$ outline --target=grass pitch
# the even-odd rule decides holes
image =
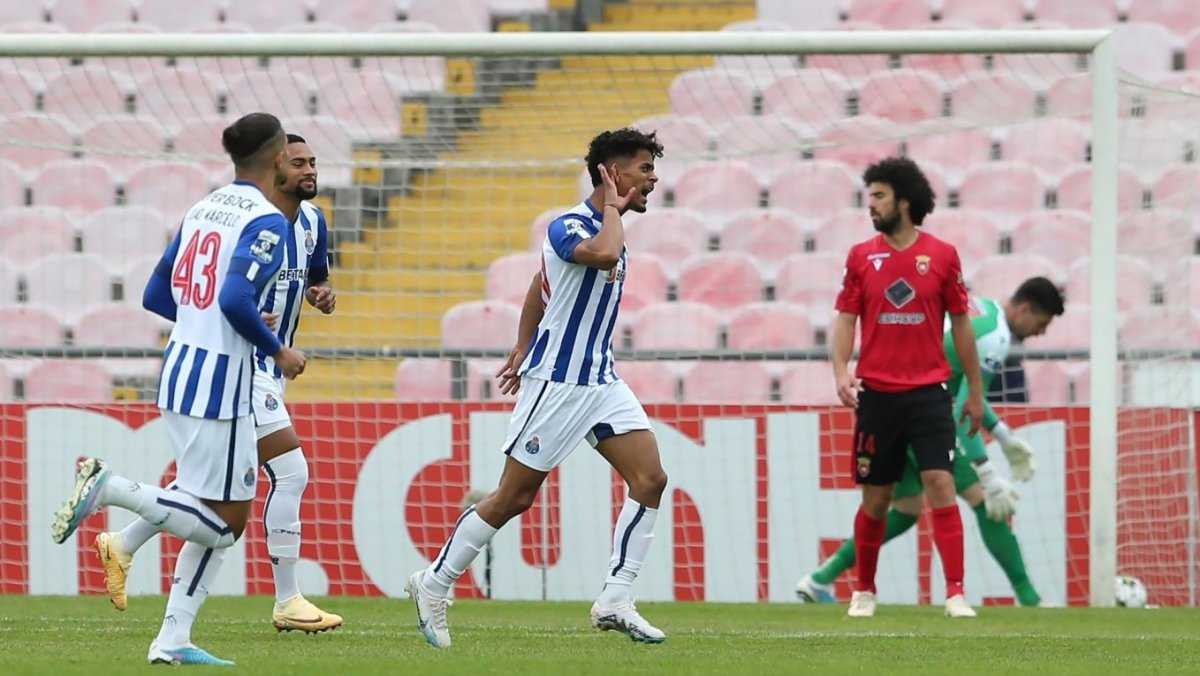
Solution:
[[[1200,609],[1125,610],[984,608],[975,620],[947,620],[939,607],[881,606],[876,619],[854,621],[845,617],[845,607],[786,604],[638,604],[644,615],[669,634],[666,643],[655,646],[636,644],[619,634],[595,632],[588,627],[588,603],[460,602],[449,610],[454,647],[441,651],[430,648],[416,630],[413,607],[407,599],[313,599],[347,619],[343,628],[323,634],[277,633],[270,624],[271,599],[214,597],[207,602],[192,638],[217,656],[235,660],[240,670],[257,674],[492,674],[703,674],[766,676],[785,673],[984,674],[999,673],[1120,674],[1200,673]],[[8,597],[0,597],[0,674],[123,674],[150,669],[144,658],[159,625],[165,598],[133,597],[126,613],[115,612],[104,597]]]

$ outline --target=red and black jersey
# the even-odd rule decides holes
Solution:
[[[856,374],[868,388],[883,391],[905,391],[948,381],[950,368],[943,351],[944,314],[962,314],[968,311],[968,295],[963,281],[959,257],[954,246],[920,231],[916,241],[903,251],[895,250],[881,234],[852,247],[847,257],[841,290],[835,303],[838,311],[859,316],[862,324],[862,338]]]

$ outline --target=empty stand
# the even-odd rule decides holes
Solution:
[[[845,253],[820,252],[816,253],[793,254],[781,262],[775,277],[775,297],[777,301],[786,301],[803,304],[816,311],[831,310],[840,285],[846,257]]]
[[[1154,293],[1161,281],[1159,275],[1151,265],[1145,261],[1127,254],[1118,254],[1116,263],[1117,287],[1118,292],[1117,303],[1119,311],[1125,311],[1150,304],[1154,299]],[[1090,303],[1089,258],[1083,257],[1070,268],[1066,281],[1065,292],[1068,300],[1083,303]]]
[[[763,262],[773,264],[794,253],[803,252],[807,235],[805,227],[797,214],[787,209],[774,208],[749,210],[736,215],[726,222],[720,233],[721,250],[748,254]]]
[[[644,403],[667,403],[677,401],[677,391],[680,379],[679,371],[674,363],[663,361],[634,361],[618,360],[614,367],[618,376],[627,383],[639,400]]]
[[[975,124],[988,125],[1025,121],[1037,113],[1037,93],[1033,85],[1017,76],[1006,72],[993,71],[988,73],[976,73],[958,80],[951,85],[950,91],[951,109],[955,118]]]
[[[392,139],[400,135],[401,127],[400,99],[407,86],[402,77],[379,71],[350,71],[325,76],[319,83],[317,108],[322,114],[334,117],[350,131],[352,137],[367,140],[375,139],[379,140]]]
[[[45,85],[38,75],[25,71],[19,70],[15,64],[0,64],[0,114],[7,116],[30,112],[35,109],[37,97]]]
[[[968,169],[958,191],[959,203],[962,208],[979,209],[1002,215],[1021,215],[1029,211],[1044,208],[1047,190],[1041,177],[1024,162],[996,162]]]
[[[75,245],[74,220],[60,209],[49,207],[26,207],[0,211],[0,255],[14,261],[28,262],[45,255],[72,251]]]
[[[933,166],[937,166],[956,180],[968,169],[990,161],[993,142],[992,134],[989,130],[951,127],[941,122],[933,122],[916,128],[906,139],[906,155],[918,162],[928,175],[934,173]],[[943,190],[937,197],[946,197]]]
[[[1119,67],[1141,77],[1154,80],[1172,71],[1175,46],[1175,38],[1166,26],[1152,23],[1119,23],[1112,26],[1116,36],[1117,63]],[[1193,13],[1200,13],[1196,3],[1192,3]]]
[[[1088,298],[1073,296],[1068,288],[1066,295],[1067,302],[1063,316],[1055,317],[1044,335],[1030,340],[1029,349],[1046,350],[1084,350],[1090,346],[1090,312]],[[998,298],[1007,298],[1011,292]],[[1014,292],[1017,286],[1013,286]]]
[[[43,100],[43,108],[45,112],[63,117],[79,126],[90,123],[102,115],[119,115],[127,112],[135,90],[134,81],[128,75],[95,65],[86,65],[64,71],[48,79]]]
[[[14,262],[5,258],[0,258],[0,308],[4,307],[16,302],[18,298],[18,267]]]
[[[107,165],[99,161],[83,159],[77,160],[56,160],[44,166],[34,178],[31,184],[32,201],[34,206],[63,208],[77,212],[95,211],[116,203],[116,182]]]
[[[124,178],[146,162],[155,160],[162,155],[169,134],[164,126],[150,116],[123,116],[98,120],[83,128],[80,136],[85,157],[103,163],[119,178]]]
[[[72,326],[73,345],[88,347],[107,347],[150,348],[162,346],[164,337],[164,329],[170,325],[155,315],[140,308],[121,304],[108,304],[93,308],[85,313]]]
[[[943,83],[932,75],[916,70],[898,69],[879,72],[870,76],[858,87],[859,111],[862,115],[872,116],[902,124],[910,124],[941,117],[943,112]]]
[[[217,115],[219,95],[225,90],[220,76],[192,68],[158,68],[157,70],[139,77],[136,83],[136,105],[138,114],[148,116],[167,127],[177,128],[187,122]]]
[[[707,251],[709,238],[704,220],[697,211],[681,208],[663,208],[649,211],[626,227],[626,237],[631,256],[638,257],[643,252],[657,254],[668,267],[677,268],[681,262],[691,256]]]
[[[1118,0],[1096,0],[1088,2],[1078,2],[1074,0],[1036,0],[1033,13],[1037,21],[1050,21],[1060,23],[1070,28],[1100,28],[1116,23],[1119,13]]]
[[[132,2],[128,0],[54,0],[47,7],[51,21],[75,32],[85,32],[100,24],[131,21],[133,16]],[[30,0],[25,0],[21,4],[35,4]]]
[[[112,376],[100,363],[93,361],[70,359],[47,360],[30,369],[24,379],[25,400],[31,402],[84,403],[102,403],[112,400]]]
[[[993,255],[980,260],[974,271],[966,281],[972,293],[991,298],[1008,298],[1022,282],[1031,277],[1042,276],[1058,281],[1062,280],[1064,271],[1048,259],[1034,255]],[[1068,291],[1068,298],[1072,297]]]
[[[19,306],[0,306],[0,345],[15,348],[36,348],[61,346],[64,341],[64,327],[60,319],[42,307],[23,305]]]
[[[718,311],[710,306],[694,302],[665,302],[648,305],[637,313],[630,322],[633,348],[640,350],[666,350],[670,349],[691,350],[717,349],[720,343],[722,324]]]
[[[745,163],[736,161],[714,161],[693,163],[675,185],[674,195],[676,206],[694,209],[703,214],[711,227],[718,225],[720,220],[734,213],[759,206],[761,189],[759,180],[751,168]]]
[[[490,264],[487,271],[486,292],[489,299],[505,301],[519,306],[523,304],[533,276],[541,269],[541,254],[537,252],[523,252],[505,255]]]
[[[1032,212],[1018,222],[1010,234],[1012,255],[1037,255],[1050,259],[1059,270],[1067,270],[1078,260],[1089,255],[1091,235],[1091,221],[1089,212],[1060,209],[1052,211]],[[1076,300],[1087,302],[1086,298]]]
[[[857,207],[861,182],[857,175],[846,165],[835,161],[814,160],[794,164],[776,175],[768,187],[770,205],[775,208],[790,209],[806,219],[816,219],[830,216],[848,209]]]
[[[511,348],[516,338],[520,309],[513,304],[494,300],[463,302],[449,309],[442,318],[441,327],[441,345],[447,348],[499,348],[506,349]]]
[[[871,116],[861,115],[836,121],[818,130],[814,154],[817,159],[840,161],[859,170],[884,157],[900,155],[900,129],[891,121]]]
[[[125,184],[125,199],[127,205],[151,208],[160,212],[164,216],[163,230],[172,232],[176,230],[185,212],[196,200],[205,195],[210,186],[208,173],[200,166],[187,162],[146,162],[128,176]]]
[[[804,361],[789,363],[784,366],[779,382],[781,402],[785,404],[814,406],[839,404],[832,372],[828,364],[823,361]]]
[[[766,364],[760,361],[699,361],[689,368],[683,377],[683,399],[690,404],[764,404],[771,401],[772,377]]]
[[[25,202],[25,182],[24,175],[17,163],[7,160],[0,160],[0,210],[23,206]]]
[[[95,211],[82,220],[80,231],[83,252],[97,255],[106,261],[125,261],[135,258],[162,254],[169,240],[167,222],[178,223],[178,218],[167,219],[158,210],[137,206],[112,206]]]
[[[737,309],[728,314],[727,331],[727,347],[732,350],[772,350],[807,349],[815,346],[815,335],[809,310],[801,305],[784,302],[758,302]]]
[[[50,161],[71,159],[75,141],[76,128],[62,117],[40,113],[29,113],[5,118],[0,123],[0,138],[13,139],[13,143],[0,144],[0,159],[12,161],[25,171],[35,171]],[[36,144],[22,145],[20,139],[36,139]]]
[[[974,0],[942,0],[938,12],[942,21],[962,22],[980,28],[1002,28],[1011,24],[1018,24],[1024,20],[1024,3],[1012,0],[981,3]]]
[[[1090,165],[1080,165],[1064,174],[1058,184],[1056,191],[1058,208],[1088,211],[1091,207],[1092,182],[1092,170]],[[1143,201],[1143,188],[1138,174],[1127,167],[1119,167],[1118,172],[1118,182],[1117,189],[1118,209],[1123,212],[1140,209]]]
[[[851,84],[837,72],[815,68],[807,68],[800,71],[785,73],[762,90],[762,114],[783,116],[801,123],[814,126],[826,125],[845,117],[848,100],[853,90]]]
[[[97,306],[110,302],[113,298],[113,275],[100,258],[89,254],[74,253],[49,254],[25,266],[28,301],[50,307],[68,322]]]
[[[869,213],[865,208],[855,210],[845,210],[822,221],[813,234],[815,252],[832,254],[844,261],[847,254],[853,245],[875,236],[875,233]]]
[[[488,32],[491,28],[491,20],[485,4],[469,0],[411,0],[406,13],[408,20],[428,23],[445,32]]]
[[[722,157],[732,157],[746,162],[763,181],[768,181],[775,175],[800,162],[802,150],[811,145],[812,132],[787,118],[777,117],[738,116],[716,127],[716,149]]]
[[[226,93],[229,115],[236,117],[259,110],[269,110],[281,118],[308,115],[315,109],[313,101],[317,87],[316,82],[309,76],[299,72],[285,73],[250,72],[232,76],[228,81]]]
[[[353,137],[346,127],[338,119],[324,115],[315,116],[297,116],[281,118],[284,128],[299,134],[305,138],[311,149],[318,159],[319,185],[328,186],[345,186],[351,183],[353,159]]]
[[[671,282],[669,270],[666,261],[661,257],[652,253],[635,255],[627,260],[627,272],[622,291],[622,308],[629,308],[634,304],[643,305],[666,300]]]
[[[1089,133],[1086,126],[1073,120],[1063,119],[1048,119],[1022,123],[1010,128],[1003,136],[1001,155],[1006,160],[1027,164],[1049,176],[1060,176],[1088,159]]]
[[[683,115],[694,115],[712,122],[722,122],[735,115],[749,115],[753,114],[754,84],[747,74],[715,70],[699,69],[680,73],[671,84],[668,93],[671,112]]]
[[[317,21],[340,25],[351,31],[365,31],[376,25],[397,20],[397,5],[393,2],[381,2],[377,0],[314,0],[312,5],[314,14]]]
[[[931,18],[930,5],[924,0],[851,0],[847,12],[847,20],[875,23],[886,29],[909,29],[929,22]]]
[[[1154,184],[1152,190],[1152,196],[1153,204],[1156,209],[1167,208],[1193,211],[1200,200],[1200,173],[1195,164],[1170,166],[1158,179]]]
[[[1001,227],[986,211],[968,209],[950,210],[937,210],[927,218],[922,230],[954,245],[957,249],[965,267],[968,262],[977,262],[991,255],[1000,254]]]
[[[679,269],[679,298],[684,301],[700,302],[719,308],[732,308],[763,299],[763,267],[751,256],[740,253],[705,253],[688,258]]]
[[[244,24],[257,31],[272,31],[283,25],[309,22],[310,14],[307,2],[287,2],[279,3],[257,2],[235,2],[226,3],[223,8],[225,21]]]
[[[221,10],[224,0],[190,0],[181,3],[165,2],[154,0],[144,0],[135,8],[138,21],[154,25],[165,31],[175,31],[190,30],[195,27],[216,23],[220,21]]]

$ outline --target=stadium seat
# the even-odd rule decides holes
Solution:
[[[164,69],[165,59],[160,56],[125,56],[121,57],[92,57],[84,59],[83,63],[125,73],[135,78],[150,73]],[[156,26],[146,23],[136,23],[129,21],[121,21],[95,25],[88,30],[94,34],[107,34],[112,33],[128,35],[133,34],[149,35],[162,32]]]
[[[393,140],[401,135],[401,97],[407,83],[400,77],[379,71],[350,71],[326,76],[319,82],[317,108],[322,114],[336,118],[347,128],[353,138],[364,140]]]
[[[668,90],[668,95],[671,112],[682,115],[694,115],[713,123],[724,122],[735,116],[753,114],[755,93],[753,81],[744,73],[728,72],[712,69],[698,69],[684,72],[675,77]]]
[[[841,0],[808,0],[799,3],[794,0],[757,0],[757,15],[759,20],[777,21],[786,24],[794,29],[817,29],[835,24],[839,21],[842,4]]]
[[[989,125],[1023,122],[1037,113],[1037,93],[1031,84],[1009,73],[993,71],[989,73],[976,73],[954,82],[950,89],[951,108],[954,118],[974,124]]]
[[[922,0],[850,0],[846,16],[849,21],[875,23],[886,29],[909,29],[931,21],[931,12],[929,4]]]
[[[0,308],[10,305],[16,302],[18,298],[18,286],[19,270],[16,263],[6,258],[0,257]]]
[[[58,347],[64,343],[64,327],[60,319],[43,308],[29,305],[0,306],[0,346],[12,348],[27,348]]]
[[[902,124],[910,124],[942,117],[944,88],[940,80],[925,72],[906,69],[896,69],[877,73],[869,77],[857,88],[860,114],[879,118]]]
[[[732,308],[761,300],[763,296],[763,275],[761,265],[751,256],[740,253],[718,253],[699,254],[684,261],[679,273],[679,298],[684,301],[700,302],[719,308]]]
[[[152,24],[165,31],[178,31],[189,30],[194,27],[217,23],[221,20],[221,10],[224,0],[190,0],[184,3],[175,3],[150,0],[142,0],[135,9],[138,21]]]
[[[996,162],[968,169],[958,191],[959,204],[961,208],[979,209],[1002,215],[1023,215],[1029,211],[1045,208],[1046,187],[1041,177],[1024,162]]]
[[[494,260],[488,267],[486,279],[486,294],[489,299],[505,301],[519,306],[523,304],[533,276],[541,269],[541,254],[537,252],[521,252],[506,255]]]
[[[80,317],[73,325],[72,330],[73,345],[84,347],[107,347],[150,348],[162,346],[164,340],[164,329],[169,330],[169,323],[153,314],[140,308],[124,304],[108,304],[93,308]]]
[[[397,4],[392,2],[380,2],[376,0],[314,0],[312,6],[316,21],[340,25],[350,31],[365,31],[378,24],[397,20]]]
[[[483,348],[510,349],[516,337],[520,308],[513,304],[495,300],[461,302],[448,310],[442,318],[441,327],[441,343],[444,348]]]
[[[157,120],[144,116],[120,116],[100,120],[84,128],[80,134],[81,148],[85,157],[102,163],[109,168],[118,179],[123,179],[147,161],[161,158],[169,133]]]
[[[1171,32],[1170,27],[1153,23],[1118,23],[1113,28],[1117,38],[1115,43],[1119,68],[1146,79],[1154,80],[1172,71],[1176,39]],[[1190,3],[1194,14],[1200,14],[1197,3]]]
[[[677,401],[677,393],[680,377],[676,363],[664,361],[631,361],[619,360],[614,367],[616,374],[628,384],[641,403],[669,403]]]
[[[1117,138],[1120,162],[1131,170],[1142,175],[1155,176],[1162,172],[1165,167],[1184,162],[1191,162],[1200,136],[1191,121],[1166,119],[1164,115],[1153,115],[1149,118],[1123,118],[1118,125]],[[1179,94],[1165,94],[1147,88],[1148,95],[1153,97],[1148,104],[1148,108],[1166,100],[1169,109],[1166,114],[1173,116],[1178,115],[1186,116]]]
[[[633,316],[630,326],[633,348],[640,350],[711,350],[720,347],[722,324],[718,310],[700,303],[682,301],[655,303],[647,306]]]
[[[844,261],[851,247],[875,235],[869,212],[864,208],[852,210],[844,210],[822,221],[813,233],[814,251],[821,253],[830,253]]]
[[[900,67],[909,70],[921,72],[935,77],[941,82],[957,79],[979,70],[984,66],[980,55],[965,53],[914,53],[900,56]],[[975,30],[975,26],[969,23],[957,21],[928,22],[913,26],[911,30],[930,31],[952,31]]]
[[[1149,263],[1131,255],[1118,254],[1116,265],[1117,304],[1119,310],[1123,312],[1150,304],[1155,290],[1161,282],[1159,275]],[[1065,288],[1066,298],[1072,302],[1090,303],[1090,262],[1088,257],[1082,257],[1068,271]]]
[[[887,70],[891,67],[889,55],[880,54],[811,54],[804,57],[805,69],[816,68],[839,73],[853,84],[857,84],[872,74]],[[877,23],[859,21],[834,22],[823,27],[827,30],[846,31],[879,31],[883,28]]]
[[[154,255],[141,257],[125,262],[113,270],[117,280],[121,285],[123,290],[122,303],[140,308],[145,287],[161,257],[161,253]]]
[[[176,67],[180,67],[210,73],[221,78],[223,83],[249,72],[261,70],[261,59],[257,57],[182,57],[176,59]],[[207,24],[191,24],[182,29],[192,33],[248,34],[254,30],[245,24],[234,22],[222,22]]]
[[[626,237],[631,256],[638,257],[644,252],[659,255],[668,267],[676,268],[685,258],[707,251],[709,238],[704,221],[698,212],[682,208],[665,208],[649,211],[626,228]]]
[[[759,91],[779,78],[795,71],[797,66],[796,56],[786,55],[723,55],[716,58],[715,66],[718,70],[733,71],[745,71],[755,83]],[[720,29],[724,32],[757,32],[788,31],[792,28],[782,22],[770,20],[746,20],[730,23]]]
[[[24,206],[26,189],[24,175],[17,164],[8,160],[0,160],[0,210]]]
[[[0,138],[9,139],[16,142],[0,144],[0,158],[14,162],[25,172],[33,172],[49,162],[71,158],[75,140],[75,127],[61,116],[39,113],[29,113],[5,118],[0,123]],[[37,145],[20,145],[19,139],[36,139]]]
[[[1010,74],[1042,92],[1052,83],[1079,72],[1079,58],[1077,54],[1062,53],[1028,54],[992,54],[992,72],[1000,72]],[[1007,29],[1020,30],[1061,30],[1067,28],[1063,24],[1055,22],[1021,22],[1008,25]]]
[[[758,179],[751,168],[745,163],[736,161],[713,161],[693,163],[676,184],[674,191],[675,206],[693,209],[705,216],[710,228],[715,228],[721,220],[734,213],[759,206],[761,187]]]
[[[666,114],[643,117],[633,122],[631,126],[644,132],[656,132],[657,139],[669,149],[671,155],[682,155],[690,159],[702,159],[710,152],[715,134],[714,127],[702,117],[674,114]],[[660,180],[665,180],[666,176],[660,176]]]
[[[846,258],[846,253],[820,252],[794,254],[783,260],[777,269],[774,283],[776,300],[803,304],[815,311],[831,310],[840,285]]]
[[[1039,21],[1049,21],[1058,22],[1070,28],[1098,28],[1111,26],[1117,22],[1119,13],[1118,0],[1095,0],[1091,2],[1078,2],[1074,0],[1035,0],[1033,15]]]
[[[810,130],[786,118],[781,117],[739,116],[716,126],[716,148],[721,157],[733,157],[746,162],[753,169],[763,182],[767,182],[775,175],[800,162],[803,150],[811,145],[812,134]]]
[[[1057,406],[1071,403],[1071,387],[1070,376],[1062,362],[1025,359],[1022,365],[1025,374],[1029,404]],[[1042,349],[1041,338],[1035,338],[1029,349]]]
[[[405,359],[398,364],[394,379],[395,399],[404,402],[433,402],[450,401],[452,397],[452,364],[449,360],[435,359]]]
[[[942,21],[963,22],[981,28],[999,28],[1024,21],[1024,9],[1023,2],[1011,0],[1004,0],[997,2],[980,3],[973,0],[942,0],[938,13]]]
[[[1147,306],[1132,308],[1121,318],[1118,333],[1118,347],[1123,350],[1166,350],[1177,351],[1194,349],[1197,340],[1195,319],[1192,310],[1186,305],[1178,304],[1171,306]]]
[[[408,20],[429,23],[446,32],[487,32],[491,30],[491,20],[485,4],[471,0],[411,0],[406,15]]]
[[[937,210],[926,219],[922,230],[954,245],[957,249],[964,266],[969,262],[978,262],[988,256],[1000,253],[1001,227],[992,217],[984,210],[963,209],[949,210]]]
[[[1066,74],[1052,81],[1046,93],[1046,115],[1053,118],[1058,117],[1072,117],[1082,119],[1090,119],[1092,111],[1092,76],[1086,72],[1076,74]]]
[[[541,252],[549,225],[556,218],[572,208],[571,206],[563,206],[561,207],[553,207],[544,211],[537,216],[531,224],[530,231],[530,241],[531,251]]]
[[[25,400],[29,402],[84,403],[104,403],[112,400],[112,375],[97,361],[70,359],[54,359],[44,361],[33,367],[25,376],[24,383]]]
[[[1153,204],[1156,209],[1165,208],[1194,211],[1200,202],[1200,172],[1195,164],[1182,164],[1172,166],[1165,171],[1154,184],[1152,190]]]
[[[800,361],[786,364],[780,377],[780,399],[783,404],[809,406],[834,405],[840,403],[829,364],[823,361]]]
[[[122,22],[131,21],[133,17],[132,1],[128,0],[110,0],[106,1],[88,0],[54,0],[47,6],[51,22],[61,25],[73,32],[86,32],[98,25],[113,22]],[[29,0],[25,0],[29,4],[35,4]]]
[[[74,253],[49,254],[34,261],[25,267],[24,275],[27,283],[27,295],[29,302],[52,308],[66,321],[70,322],[92,308],[113,301],[113,275],[100,258],[89,254]]]
[[[430,56],[417,57],[383,57],[362,59],[362,70],[366,72],[385,72],[403,79],[405,92],[441,92],[445,87],[445,62],[443,58]],[[373,27],[370,32],[428,33],[439,32],[437,26],[424,22],[416,21],[387,22]]]
[[[130,258],[162,254],[169,241],[167,222],[178,224],[179,218],[166,219],[158,210],[137,206],[110,206],[96,211],[85,218],[80,229],[83,253],[94,254],[107,261],[122,261]]]
[[[826,125],[840,120],[846,116],[847,102],[852,92],[851,84],[837,71],[808,68],[803,70],[784,74],[762,90],[762,114],[783,116],[801,123],[811,125]]]
[[[642,305],[666,300],[671,282],[669,269],[662,257],[652,253],[639,253],[627,258],[627,272],[622,291],[622,308],[629,309],[634,304]]]
[[[1184,48],[1184,56],[1186,68],[1194,72],[1200,72],[1200,25],[1191,31],[1185,41]]]
[[[1001,155],[1004,160],[1017,162],[1035,168],[1048,177],[1059,176],[1088,159],[1089,131],[1077,121],[1066,119],[1047,119],[1022,123],[1008,129],[1003,138]]]
[[[209,184],[216,185],[227,183],[233,178],[228,156],[224,152],[221,144],[222,132],[230,123],[221,117],[208,117],[184,123],[173,135],[173,149],[178,155],[188,157],[194,165],[198,165],[206,170]],[[194,196],[184,209],[196,200]]]
[[[119,115],[128,112],[128,105],[136,90],[131,76],[96,65],[86,65],[77,68],[66,70],[48,79],[43,100],[43,110],[48,113],[62,116],[78,126],[87,125],[103,115]]]
[[[1087,350],[1090,346],[1090,311],[1087,298],[1075,298],[1068,289],[1066,293],[1067,301],[1063,315],[1054,318],[1044,335],[1029,339],[1028,350]],[[1008,293],[996,298],[1008,298],[1016,288],[1015,284]]]
[[[0,402],[7,403],[13,401],[14,397],[14,379],[12,375],[4,364],[0,363]]]
[[[784,302],[757,302],[738,308],[727,315],[727,347],[731,350],[753,351],[758,350],[791,350],[812,348],[817,344],[809,310],[801,305]]]
[[[275,56],[268,58],[267,69],[268,73],[300,73],[318,81],[337,74],[346,74],[358,72],[353,58],[342,56]],[[347,32],[343,27],[326,23],[312,22],[302,22],[279,26],[273,29],[276,33],[309,34],[334,34]]]
[[[57,160],[47,164],[38,172],[31,183],[32,203],[36,206],[61,208],[77,212],[89,212],[113,205],[116,201],[116,181],[106,165],[98,161],[85,159],[77,160]]]
[[[1002,255],[998,254],[981,259],[973,272],[966,280],[971,293],[991,298],[1008,298],[1022,282],[1031,277],[1043,276],[1059,282],[1063,277],[1063,271],[1050,260],[1037,255]]]
[[[505,361],[498,359],[471,359],[466,362],[465,369],[465,386],[462,394],[465,401],[485,401],[500,400],[505,397],[498,392],[497,387],[498,383],[495,374],[503,365]]]
[[[44,84],[39,76],[31,72],[19,70],[15,64],[2,64],[0,69],[0,114],[5,116],[21,114],[34,111],[36,107],[36,99]]]
[[[860,115],[834,122],[818,131],[814,156],[818,159],[840,161],[860,171],[881,158],[900,155],[901,130],[892,121],[870,116]]]
[[[1053,262],[1057,269],[1066,270],[1081,258],[1087,256],[1090,249],[1091,234],[1090,229],[1091,219],[1088,212],[1065,209],[1032,212],[1018,222],[1010,232],[1012,255],[1036,255],[1044,257]]]
[[[26,2],[18,2],[0,3],[0,25],[20,24],[25,22],[36,23],[47,21],[47,13],[42,3],[35,0]]]
[[[209,190],[210,185],[208,173],[201,167],[191,162],[149,162],[143,164],[125,180],[125,205],[153,208],[164,216],[163,230],[173,233],[177,228],[186,210]]]
[[[252,3],[244,2],[228,2],[223,8],[225,21],[245,24],[255,31],[273,31],[282,25],[308,22],[310,17],[308,2],[271,3],[267,2]]]
[[[985,129],[950,126],[938,121],[931,121],[916,128],[906,138],[906,154],[920,163],[923,169],[938,166],[951,178],[957,182],[968,168],[990,162],[993,142],[992,133]],[[936,193],[941,202],[946,195],[944,191]],[[933,171],[926,171],[928,177]]]
[[[765,404],[771,402],[772,376],[765,363],[758,361],[699,361],[690,367],[683,376],[682,383],[683,400],[690,404]]]
[[[787,209],[771,208],[750,210],[737,214],[724,224],[720,234],[720,247],[722,251],[748,254],[769,265],[777,263],[791,254],[803,252],[807,234],[799,215]]]
[[[1058,183],[1056,191],[1058,209],[1073,209],[1089,211],[1091,207],[1092,182],[1092,171],[1090,163],[1078,166],[1064,174]],[[1143,200],[1143,188],[1138,174],[1127,167],[1119,167],[1118,172],[1118,184],[1117,188],[1118,210],[1123,212],[1141,209]]]
[[[175,129],[188,122],[218,115],[217,101],[223,89],[222,79],[212,73],[189,68],[165,68],[140,77],[136,84],[136,106],[139,114],[151,117],[166,127]]]
[[[51,207],[22,207],[0,211],[0,254],[10,260],[25,263],[44,255],[68,252],[75,249],[74,219],[62,210]]]
[[[806,219],[817,219],[830,216],[850,208],[856,208],[861,184],[859,179],[851,169],[844,164],[834,161],[815,160],[796,163],[775,176],[768,186],[770,207],[787,209],[802,215]]]
[[[313,101],[317,88],[316,82],[310,77],[301,73],[286,73],[251,72],[233,76],[228,82],[226,94],[228,112],[235,117],[259,110],[269,110],[281,118],[308,115],[313,111]]]
[[[1152,211],[1137,211],[1121,215],[1118,232],[1120,239],[1119,249],[1121,253],[1138,257],[1155,266],[1160,266],[1184,253],[1194,253],[1195,233],[1192,220],[1193,213],[1166,209],[1160,209]]]

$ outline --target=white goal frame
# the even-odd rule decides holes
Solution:
[[[1107,30],[1015,31],[713,32],[404,34],[55,34],[0,34],[0,57],[237,56],[443,56],[448,57],[602,55],[747,55],[959,53],[1072,53],[1089,55],[1093,84],[1092,137],[1092,215],[1090,283],[1091,330],[1090,343],[1089,585],[1091,606],[1113,606],[1112,581],[1116,574],[1116,481],[1118,378],[1116,278],[1114,274],[1117,250],[1118,80],[1113,33]]]

